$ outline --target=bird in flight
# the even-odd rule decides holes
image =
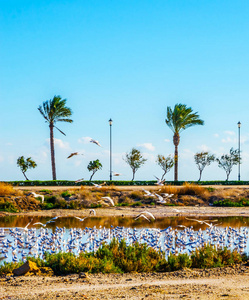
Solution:
[[[78,183],[84,181],[84,178],[78,180],[76,180],[75,183]]]
[[[121,176],[123,174],[119,173],[113,172],[113,176]]]
[[[143,218],[147,220],[149,222],[151,222],[150,219],[143,214],[141,214],[134,219],[136,220],[142,217]]]
[[[88,217],[82,218],[75,216],[74,216],[75,218],[82,222],[83,221]]]
[[[103,187],[102,186],[106,184],[106,182],[105,182],[101,184],[96,184],[92,182],[92,185],[93,183],[94,187],[99,188]]]
[[[94,209],[90,209],[89,214],[89,215],[93,214],[95,216],[96,215],[96,211]]]
[[[103,199],[108,202],[113,206],[115,206],[113,199],[107,196],[105,197],[100,197]]]
[[[46,227],[46,225],[50,223],[55,222],[56,219],[58,219],[58,217],[55,217],[51,219],[45,223],[38,222],[33,224],[34,225],[38,225],[36,224],[41,225],[43,225],[41,226]]]
[[[71,153],[67,158],[68,159],[74,156],[79,155],[85,155],[78,152],[73,152],[75,153]]]
[[[146,215],[150,217],[154,220],[155,220],[155,218],[153,214],[147,211],[143,211],[145,212],[141,212],[141,213],[137,215],[135,219],[136,219],[142,215]]]
[[[165,181],[165,179],[163,180],[159,179],[158,177],[154,175],[154,176],[157,180],[157,183],[154,183],[159,186],[163,186]]]
[[[152,193],[148,191],[143,189],[144,192],[146,193],[145,196],[149,196],[154,197],[156,196]]]
[[[28,194],[28,196],[31,195],[33,195],[34,198],[36,198],[40,197],[42,199],[42,203],[44,203],[44,195],[38,194],[34,193],[36,192],[32,192]]]
[[[100,147],[102,147],[98,141],[93,139],[91,139],[90,142],[95,144],[99,146]]]

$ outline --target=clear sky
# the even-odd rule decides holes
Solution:
[[[205,122],[205,126],[197,126],[182,132],[179,148],[179,180],[198,180],[198,171],[194,163],[193,155],[198,151],[207,149],[218,156],[229,151],[231,147],[238,148],[237,121],[241,122],[241,143],[242,152],[241,179],[249,181],[249,117],[249,1],[219,0],[200,1],[188,0],[132,0],[109,1],[105,0],[54,0],[47,1],[15,0],[0,0],[0,102],[1,106],[0,131],[0,180],[22,180],[23,176],[16,165],[17,158],[22,155],[32,157],[38,164],[37,169],[26,172],[30,179],[51,179],[49,140],[49,128],[37,109],[43,102],[57,95],[67,99],[67,104],[73,111],[73,124],[57,124],[67,135],[55,131],[57,175],[58,179],[75,179],[91,177],[86,167],[90,160],[100,159],[104,167],[93,179],[109,179],[109,118],[113,118],[113,170],[123,174],[119,180],[131,180],[131,171],[121,157],[133,147],[138,147],[149,161],[136,173],[136,179],[152,179],[154,175],[161,176],[161,170],[155,163],[156,154],[168,155],[173,153],[172,133],[165,123],[167,106],[173,106],[179,102],[192,107]],[[203,171],[203,180],[226,179],[225,173],[215,163]],[[87,142],[87,136],[99,140],[103,148]],[[78,151],[86,155],[65,159],[69,154]],[[235,167],[229,179],[237,179],[237,167]],[[173,180],[173,170],[165,178]]]

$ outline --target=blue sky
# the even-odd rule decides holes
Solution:
[[[1,171],[0,180],[22,180],[22,175],[16,164],[17,158],[22,155],[32,157],[38,164],[37,168],[26,173],[32,179],[51,179],[49,143],[49,129],[36,108],[43,102],[58,94],[67,99],[67,105],[73,109],[73,124],[57,124],[59,128],[66,132],[66,138],[55,130],[56,146],[57,178],[62,179],[75,179],[91,177],[86,167],[90,160],[99,158],[104,168],[95,175],[95,179],[109,179],[109,118],[113,118],[113,170],[122,174],[121,180],[131,180],[131,171],[121,157],[133,147],[138,147],[149,161],[137,172],[136,179],[152,179],[153,175],[161,176],[161,170],[155,163],[156,154],[173,154],[172,133],[165,123],[167,106],[183,103],[193,108],[205,122],[204,126],[190,128],[182,133],[179,149],[179,180],[198,180],[198,171],[194,163],[193,156],[196,152],[207,149],[218,156],[229,151],[231,147],[237,148],[237,122],[241,121],[242,158],[241,179],[249,180],[249,135],[248,131],[249,91],[249,32],[249,1],[159,1],[81,1],[56,1],[0,0],[0,99],[2,113],[0,120],[0,167]],[[214,164],[203,171],[203,180],[225,179],[225,172]],[[100,141],[103,149],[89,143],[86,137],[91,137]],[[66,160],[68,154],[77,150],[85,155]],[[237,166],[231,174],[231,179],[237,179]],[[167,180],[173,179],[173,171],[166,175]]]

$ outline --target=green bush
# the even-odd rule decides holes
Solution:
[[[226,199],[217,201],[214,201],[213,205],[219,207],[242,207],[249,206],[249,200],[244,198],[240,199],[241,200],[234,202],[236,201],[231,201],[230,199]]]
[[[17,209],[14,205],[14,204],[8,201],[4,201],[6,202],[0,202],[0,211],[12,212],[16,212],[18,211]]]
[[[60,180],[42,181],[36,180],[34,181],[11,181],[5,182],[12,185],[17,186],[82,186],[80,185],[87,186],[92,186],[92,182],[90,181],[84,181],[77,183],[74,181],[64,180]],[[191,184],[202,185],[249,185],[249,181],[176,181],[178,182],[172,181],[168,181],[164,183],[166,184],[164,185],[175,185],[180,186],[187,182]],[[156,181],[154,180],[150,180],[152,181],[106,181],[106,185],[127,186],[134,186],[138,185],[142,186],[155,185]],[[104,182],[105,181],[92,181],[95,183],[100,184]]]
[[[221,267],[240,263],[248,259],[247,255],[242,255],[235,251],[228,250],[228,248],[217,250],[212,246],[208,245],[200,249],[196,249],[191,255],[185,254],[174,255],[170,254],[167,260],[165,255],[162,251],[157,251],[145,244],[134,243],[128,246],[123,239],[120,243],[114,238],[110,244],[104,244],[95,252],[86,253],[82,252],[77,256],[72,253],[63,253],[51,254],[45,253],[44,259],[31,257],[27,258],[37,263],[38,267],[51,267],[56,275],[62,275],[81,272],[98,273],[100,272],[105,273],[142,272],[162,272],[175,271],[184,268],[206,268]],[[22,262],[16,263],[8,263],[4,262],[0,267],[0,276],[9,273],[22,264]]]
[[[67,191],[65,191],[61,193],[61,195],[64,199],[65,198],[72,196],[72,194],[71,194]]]

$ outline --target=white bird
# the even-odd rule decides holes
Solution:
[[[41,225],[43,225],[41,226],[46,227],[46,225],[50,223],[55,222],[56,219],[58,219],[58,217],[55,217],[51,219],[45,223],[38,222],[33,224],[34,225],[38,225],[36,224]]]
[[[91,183],[95,186],[93,187],[100,188],[104,185],[107,183],[105,182],[101,184],[96,184],[92,182]]]
[[[149,196],[154,197],[156,196],[152,193],[148,191],[143,189],[143,191],[147,194],[144,196]]]
[[[95,144],[99,146],[100,147],[102,147],[98,141],[93,139],[91,139],[90,142]]]
[[[75,183],[78,183],[84,181],[84,178],[78,180],[76,180]]]
[[[31,223],[33,219],[33,217],[30,222],[23,228],[22,229],[26,231],[28,231],[28,227]]]
[[[108,202],[113,206],[115,206],[113,199],[107,196],[108,197],[101,197],[101,198],[106,200]]]
[[[35,199],[36,198],[40,197],[42,199],[42,203],[44,203],[44,195],[38,194],[34,193],[36,192],[32,192],[27,195],[33,195]]]
[[[156,201],[162,204],[165,204],[166,202],[161,195],[155,193],[155,196],[159,199],[157,200]]]
[[[85,155],[78,152],[73,152],[75,153],[71,153],[67,158],[68,159],[74,156],[79,155]]]
[[[94,209],[90,209],[89,214],[89,215],[93,214],[95,216],[96,215],[96,211]]]
[[[172,209],[178,213],[182,212],[181,211],[177,209],[173,208],[175,209]]]
[[[121,176],[123,174],[119,173],[113,172],[113,176]]]
[[[142,214],[135,218],[135,220],[136,220],[142,217],[148,221],[150,222],[150,218],[149,220],[144,214]]]
[[[157,183],[154,183],[159,186],[163,186],[165,181],[165,180],[166,179],[162,180],[156,176],[155,175],[153,176],[157,179]]]
[[[75,216],[74,216],[75,218],[82,222],[83,221],[88,217],[82,218]]]
[[[153,214],[147,211],[143,211],[145,212],[142,212],[136,216],[136,218],[143,214],[143,215],[146,214],[151,217],[151,218],[155,220],[155,218]]]

